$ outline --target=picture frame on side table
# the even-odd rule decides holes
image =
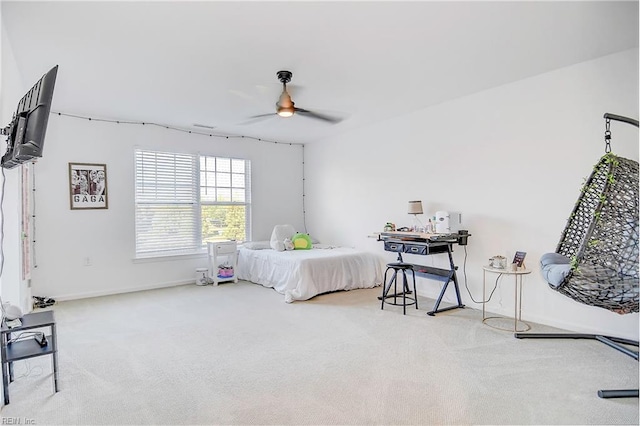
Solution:
[[[106,164],[84,163],[69,163],[70,206],[71,209],[108,209],[107,177],[107,169]]]

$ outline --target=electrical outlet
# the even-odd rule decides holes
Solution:
[[[91,257],[85,257],[84,260],[84,266],[92,266],[92,261]]]

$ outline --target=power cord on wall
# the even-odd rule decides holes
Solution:
[[[306,217],[305,196],[306,198],[305,189],[305,158],[304,145],[302,145],[302,206],[304,233],[308,234],[306,222]]]
[[[36,189],[36,183],[35,179],[36,173],[36,163],[34,162],[31,166],[30,172],[31,176],[32,188],[31,187],[32,192],[31,196],[32,206],[31,216],[32,218],[31,235],[27,235],[30,237],[31,249],[32,256],[31,258],[33,262],[32,266],[34,269],[38,267],[37,263],[36,248],[36,199],[35,195]],[[29,287],[31,287],[31,282],[29,279]]]
[[[150,122],[127,120],[119,120],[98,118],[54,111],[51,111],[50,114],[78,119],[82,119],[90,121],[129,125],[152,126],[163,128],[169,130],[185,133],[219,138],[224,139],[245,139],[277,144],[290,145],[305,145],[298,142],[281,142],[245,135],[231,135],[211,133],[201,132],[168,125]]]

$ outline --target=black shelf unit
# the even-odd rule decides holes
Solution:
[[[2,366],[2,372],[4,396],[4,401],[5,405],[9,405],[9,383],[13,381],[13,362],[35,357],[46,355],[51,355],[53,364],[53,377],[54,391],[58,393],[58,369],[56,327],[53,310],[26,314],[21,319],[22,324],[20,326],[9,328],[4,321],[0,327],[0,347]],[[48,327],[48,331],[44,333],[46,337],[47,343],[44,347],[39,345],[35,338],[29,337],[23,340],[11,342],[12,335],[18,336],[21,333],[27,331],[34,331]]]
[[[48,343],[46,347],[42,347],[32,338],[11,343],[6,346],[7,362],[12,362],[49,354],[54,352]],[[51,335],[46,335],[47,342],[51,341]]]

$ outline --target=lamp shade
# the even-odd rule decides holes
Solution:
[[[417,215],[418,214],[423,214],[423,210],[421,201],[409,201],[408,209],[408,213],[411,214]]]

